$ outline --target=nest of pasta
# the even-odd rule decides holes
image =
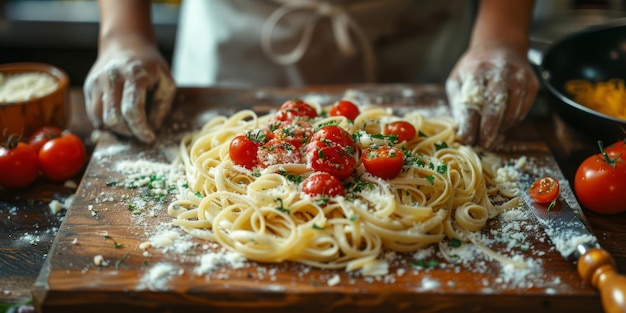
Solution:
[[[508,208],[517,207],[515,194],[502,188],[494,181],[495,171],[500,165],[497,158],[486,158],[471,147],[456,142],[454,121],[448,116],[427,117],[415,111],[399,116],[392,109],[380,106],[356,103],[357,115],[337,111],[337,104],[325,106],[298,100],[314,109],[285,109],[286,103],[278,111],[260,116],[249,110],[241,111],[231,116],[216,116],[199,130],[186,136],[180,143],[180,163],[184,167],[188,183],[181,186],[179,198],[168,206],[174,223],[196,237],[215,242],[252,260],[263,262],[293,261],[320,268],[354,270],[361,269],[365,274],[384,271],[389,264],[381,258],[384,251],[411,252],[451,239],[469,241],[468,233],[482,230],[489,220]],[[339,178],[343,192],[336,194],[329,189],[317,194],[308,191],[306,181],[320,171],[316,162],[329,155],[320,151],[331,145],[326,138],[316,146],[309,140],[321,129],[328,126],[339,127],[349,134],[355,146],[342,150],[354,160],[330,169],[342,173]],[[382,147],[402,152],[401,170],[391,178],[374,174],[365,167],[364,160],[371,151]],[[283,149],[274,156],[247,163],[233,160],[231,153],[233,139],[239,135],[257,140],[259,148],[273,151]],[[387,133],[388,125],[399,121],[408,123],[416,129],[413,137],[399,140],[397,135]],[[285,139],[284,134],[303,137],[290,148],[269,142],[268,137]],[[292,129],[284,125],[310,125],[310,130]],[[291,157],[295,150],[302,155],[299,159]],[[271,152],[258,150],[258,155]]]

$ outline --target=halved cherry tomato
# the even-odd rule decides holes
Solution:
[[[309,104],[299,99],[293,99],[285,102],[280,108],[276,115],[272,119],[272,121],[281,121],[294,120],[299,118],[302,119],[311,119],[317,117],[318,114],[315,108]]]
[[[544,177],[536,180],[529,188],[528,192],[531,198],[538,203],[542,204],[546,204],[551,202],[555,200],[558,196],[560,192],[560,186],[558,180],[554,178],[550,177]]]
[[[399,142],[407,141],[413,139],[417,134],[415,127],[410,123],[406,121],[397,121],[386,125],[384,129],[384,135],[388,136],[391,135],[396,135]]]
[[[298,147],[294,145],[290,142],[274,138],[270,140],[264,145],[260,146],[257,152],[257,160],[260,165],[265,168],[271,165],[280,164],[298,164],[303,163],[302,155]]]
[[[316,171],[322,171],[333,175],[340,179],[345,179],[351,175],[356,166],[356,162],[353,156],[346,152],[343,147],[337,146],[325,146],[309,152],[309,156],[312,168]]]
[[[343,196],[345,195],[345,190],[342,184],[340,179],[328,173],[324,172],[314,172],[302,182],[302,191],[307,194],[311,196],[324,196],[328,197]]]
[[[55,138],[60,137],[63,131],[61,128],[54,126],[43,126],[35,131],[31,136],[29,142],[32,147],[38,152],[44,144],[50,140]]]
[[[52,180],[59,181],[71,178],[81,170],[86,161],[86,150],[84,144],[80,138],[73,134],[65,131],[61,136],[50,140],[44,144],[38,154],[40,167],[44,176]]]
[[[238,135],[233,138],[230,143],[229,150],[229,155],[235,164],[250,169],[257,165],[257,153],[260,143],[256,142],[246,135]]]
[[[399,148],[388,146],[382,146],[377,148],[371,148],[365,149],[362,155],[362,161],[365,168],[372,175],[385,179],[390,179],[396,177],[401,172],[404,161],[404,153]]]
[[[329,113],[332,116],[342,116],[346,117],[349,121],[354,121],[360,113],[358,106],[352,102],[347,100],[338,101],[330,108]]]
[[[26,187],[35,181],[39,173],[37,153],[29,143],[19,142],[0,146],[0,186],[11,189],[17,189]]]
[[[619,143],[611,149],[618,149],[616,150],[608,150],[601,149],[601,153],[593,155],[584,160],[579,166],[575,174],[574,185],[575,194],[582,205],[586,208],[594,212],[602,214],[614,214],[626,211],[626,158],[624,155],[624,148],[619,152]]]

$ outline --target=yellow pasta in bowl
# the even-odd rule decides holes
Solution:
[[[576,79],[567,81],[565,87],[566,92],[571,96],[574,101],[590,109],[606,115],[621,119],[626,121],[626,87],[623,79],[614,78],[606,81],[593,82],[582,79]]]

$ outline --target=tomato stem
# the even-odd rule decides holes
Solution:
[[[601,140],[599,140],[598,143],[599,148],[605,162],[615,169],[616,165],[616,162],[620,159],[621,155],[621,154],[615,158],[613,159],[612,160],[606,151]]]
[[[2,139],[3,139],[0,143],[0,147],[3,147],[9,150],[15,148],[22,138],[22,134],[13,133],[9,134],[8,135],[8,130],[6,127],[3,131],[2,135]]]

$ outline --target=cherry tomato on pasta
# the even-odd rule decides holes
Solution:
[[[63,131],[61,128],[54,126],[43,126],[35,131],[31,136],[29,143],[38,152],[45,143],[55,138],[60,137]]]
[[[355,168],[356,166],[356,162],[353,156],[346,152],[343,147],[337,146],[325,146],[318,149],[312,150],[309,155],[311,166],[315,171],[322,171],[333,175],[342,180],[350,176]]]
[[[346,117],[349,121],[354,121],[360,113],[358,106],[352,102],[347,100],[338,101],[330,108],[329,113],[332,116],[342,116]]]
[[[335,145],[349,149],[355,150],[355,144],[349,132],[342,128],[336,125],[329,125],[321,128],[314,133],[310,138],[310,142],[321,141],[327,146],[335,146]]]
[[[626,211],[626,158],[623,153],[619,152],[619,144],[612,150],[606,151],[590,156],[580,164],[575,174],[574,185],[575,194],[582,205],[586,208],[594,212],[602,214],[614,214]]]
[[[345,190],[340,179],[328,173],[324,172],[314,172],[302,182],[302,191],[307,194],[311,196],[322,196],[326,197],[345,196]]]
[[[384,135],[388,136],[391,135],[396,135],[398,142],[408,141],[414,138],[417,134],[415,127],[410,123],[406,121],[396,121],[388,124],[384,127]]]
[[[257,160],[260,165],[265,168],[271,165],[282,164],[298,164],[303,163],[302,155],[298,147],[294,145],[290,142],[274,138],[270,140],[264,145],[260,146],[257,152]]]
[[[26,187],[35,181],[39,172],[37,152],[30,144],[22,142],[10,142],[0,146],[0,186],[11,189],[17,189]]]
[[[560,190],[560,186],[558,180],[554,178],[550,177],[544,177],[538,179],[529,187],[528,192],[530,197],[536,202],[541,204],[545,204],[549,203],[553,201],[559,196]]]
[[[41,170],[44,176],[52,180],[60,181],[71,178],[79,172],[83,167],[87,159],[86,150],[84,144],[80,138],[73,134],[65,131],[60,137],[54,138],[44,144],[38,154],[39,162]]]
[[[295,146],[299,147],[306,143],[313,132],[313,127],[307,122],[303,120],[290,120],[275,124],[272,128],[272,138],[291,142]]]
[[[404,153],[399,148],[388,146],[381,146],[377,148],[369,148],[364,150],[361,156],[364,167],[368,172],[374,176],[386,179],[390,179],[396,177],[401,172],[404,161]]]
[[[293,120],[298,118],[303,119],[311,119],[317,117],[318,114],[316,109],[314,107],[300,99],[293,99],[285,102],[280,108],[277,113],[272,119],[274,121],[282,121]]]
[[[260,145],[258,142],[256,142],[246,135],[238,135],[233,138],[230,143],[229,148],[229,155],[232,160],[234,164],[250,169],[257,165],[257,152]]]

